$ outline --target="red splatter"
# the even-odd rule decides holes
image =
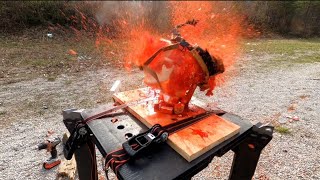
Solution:
[[[254,29],[249,26],[244,15],[239,12],[233,3],[217,2],[210,2],[198,1],[194,2],[184,1],[185,2],[169,1],[168,6],[171,12],[168,19],[171,23],[172,27],[192,19],[196,19],[200,21],[195,27],[191,26],[185,26],[179,30],[183,38],[193,45],[197,44],[204,49],[208,50],[211,55],[222,60],[226,70],[232,66],[241,54],[241,43],[242,37],[248,36],[253,33]],[[97,35],[96,46],[113,47],[111,48],[104,48],[108,51],[117,51],[124,56],[124,66],[129,70],[134,66],[140,66],[151,56],[158,50],[168,44],[159,38],[169,39],[171,29],[168,30],[168,34],[162,34],[156,26],[152,26],[148,20],[143,17],[139,17],[133,12],[125,12],[126,16],[121,17],[116,20],[112,21],[113,26],[116,27],[119,32],[116,39],[110,40],[109,31],[107,28],[107,33],[101,30]],[[168,69],[174,68],[167,81],[161,82],[162,90],[168,96],[181,99],[179,101],[184,102],[181,100],[185,96],[187,91],[191,90],[194,84],[198,85],[203,81],[204,77],[201,69],[191,54],[177,50],[172,50],[159,54],[149,67],[158,73],[160,73],[164,65]],[[206,91],[206,96],[211,96],[215,87],[223,85],[231,76],[227,76],[223,73],[216,76],[210,77]],[[146,79],[152,79],[146,76],[144,82],[152,88],[159,89],[158,84],[146,83]],[[105,54],[110,57],[110,52]]]
[[[75,55],[73,56],[77,55],[77,52],[71,49],[70,48],[69,53],[71,55]]]
[[[192,134],[197,135],[198,135],[203,139],[205,136],[207,139],[208,135],[207,133],[202,131],[203,130],[193,129],[191,127],[192,132],[193,130]]]
[[[112,118],[111,121],[113,123],[117,122],[119,120],[116,118]]]

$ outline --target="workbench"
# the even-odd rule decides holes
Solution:
[[[196,174],[208,166],[215,156],[222,156],[230,150],[234,151],[234,157],[230,174],[229,179],[233,180],[238,179],[252,179],[262,150],[269,142],[272,138],[273,126],[264,126],[260,123],[254,125],[238,116],[230,113],[226,112],[220,116],[240,126],[240,132],[231,138],[221,143],[199,157],[192,161],[188,162],[168,145],[163,144],[145,153],[138,158],[123,165],[119,171],[118,178],[126,180],[142,180],[146,179],[150,180],[154,179],[158,180],[181,179],[190,179]],[[75,156],[80,180],[91,179],[97,179],[97,167],[95,149],[95,145],[104,157],[110,152],[120,148],[123,142],[132,136],[138,134],[147,130],[147,127],[125,110],[120,110],[113,113],[113,115],[92,121],[87,124],[87,128],[89,136],[87,143],[81,146],[75,152]],[[87,117],[103,109],[115,107],[110,103],[99,108],[87,110],[68,109],[63,111],[63,121],[69,131],[72,132],[76,122],[81,121]],[[204,104],[205,108],[211,107]]]

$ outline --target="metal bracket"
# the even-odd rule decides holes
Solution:
[[[80,148],[83,144],[87,143],[88,135],[88,131],[85,124],[79,123],[78,123],[72,132],[70,136],[65,144],[63,151],[64,151],[64,155],[67,160],[70,160],[72,157],[75,151]]]

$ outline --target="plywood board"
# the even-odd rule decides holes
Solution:
[[[76,163],[75,156],[73,155],[71,160],[66,160],[68,159],[63,158],[57,172],[57,176],[56,180],[62,180],[64,179],[73,180],[75,179],[76,171],[77,168]],[[63,135],[63,139],[62,140],[64,146],[70,135],[69,133],[64,133]]]
[[[224,119],[216,115],[212,115],[196,123],[170,135],[167,142],[174,149],[189,162],[211,149],[220,143],[224,141],[233,136],[239,132],[240,128],[239,126]],[[181,115],[172,115],[154,112],[153,107],[153,102],[148,102],[150,103],[145,103],[128,107],[127,110],[148,127],[151,127],[155,124],[160,124],[163,126],[191,117],[192,117],[205,112],[205,110],[201,108],[190,103],[189,107],[189,111],[184,113]],[[140,89],[117,93],[113,95],[114,100],[120,104],[138,100],[146,98],[153,95],[147,88],[142,88],[144,89]]]

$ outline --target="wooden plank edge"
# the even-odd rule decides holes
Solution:
[[[227,140],[231,138],[240,132],[240,127],[237,128],[237,129],[225,136],[220,138],[220,139],[216,141],[217,142],[210,145],[206,147],[208,148],[206,148],[200,151],[199,152],[192,155],[191,154],[190,160],[191,158],[191,161],[197,158],[201,155],[205,153],[213,148],[218,145]]]
[[[170,140],[170,136],[169,139],[167,141],[168,144],[179,154],[189,162],[190,162],[197,158],[203,154],[207,152],[216,146],[224,141],[229,139],[234,136],[240,132],[240,128],[239,126],[236,130],[226,136],[222,137],[214,143],[208,146],[204,149],[190,156],[182,149],[173,142]]]

